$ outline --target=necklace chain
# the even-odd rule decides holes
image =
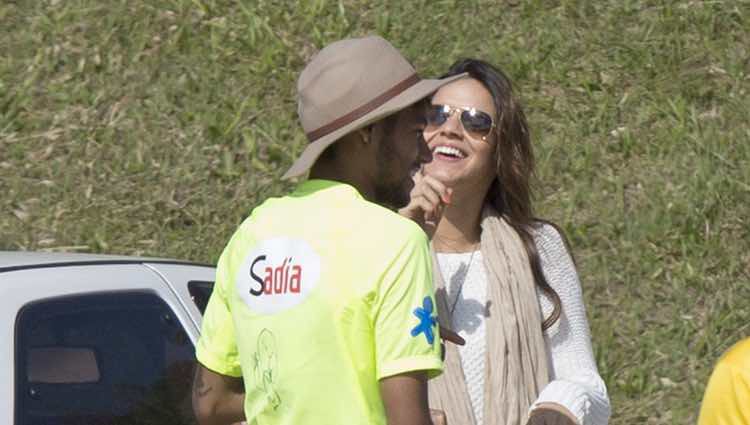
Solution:
[[[457,240],[453,240],[442,238],[435,234],[433,242],[434,246],[439,247],[443,247],[447,249],[445,250],[439,249],[440,252],[453,253],[466,252],[462,250],[462,243]],[[471,249],[476,250],[476,248],[480,243],[480,241],[476,241],[470,245]]]

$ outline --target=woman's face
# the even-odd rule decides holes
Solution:
[[[428,123],[423,135],[432,153],[432,161],[425,165],[425,173],[454,188],[471,188],[471,192],[485,194],[496,175],[494,155],[497,139],[495,126],[483,139],[481,132],[473,131],[465,128],[461,121],[461,110],[474,108],[477,112],[484,112],[495,121],[496,111],[490,92],[477,80],[472,78],[464,78],[444,86],[438,90],[431,100],[432,105],[449,105],[452,111],[445,122],[439,125]]]

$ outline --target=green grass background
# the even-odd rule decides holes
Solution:
[[[306,142],[296,120],[295,79],[307,59],[326,43],[343,37],[377,33],[394,42],[425,76],[436,76],[458,57],[481,57],[502,66],[516,82],[527,110],[538,157],[537,212],[563,226],[572,242],[582,277],[598,365],[611,393],[613,424],[693,424],[709,372],[719,354],[750,331],[750,230],[746,220],[750,189],[750,1],[523,1],[448,0],[422,1],[313,0],[304,2],[232,0],[19,0],[0,3],[0,249],[100,252],[175,257],[213,263],[233,230],[256,204],[291,187],[278,179]]]

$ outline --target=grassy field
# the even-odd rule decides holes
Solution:
[[[695,422],[706,379],[719,353],[750,332],[750,228],[746,221],[750,203],[750,1],[635,1],[417,0],[413,1],[313,0],[300,3],[256,0],[20,0],[0,2],[0,249],[97,252],[177,257],[212,263],[237,225],[259,201],[290,188],[278,178],[306,142],[296,120],[295,79],[307,59],[324,44],[343,37],[377,33],[389,39],[409,57],[424,76],[436,76],[458,57],[473,56],[496,62],[516,80],[527,108],[539,159],[538,213],[562,225],[574,246],[584,287],[599,368],[608,385],[613,406],[612,424],[686,424]]]

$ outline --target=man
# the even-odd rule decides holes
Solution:
[[[340,41],[327,46],[305,67],[298,81],[299,116],[310,143],[284,177],[297,177],[310,170],[310,178],[285,197],[270,199],[255,209],[233,236],[218,262],[216,284],[205,314],[197,350],[198,367],[193,391],[194,409],[201,424],[225,424],[245,420],[251,424],[430,424],[426,387],[427,378],[439,373],[442,368],[427,237],[414,222],[404,219],[391,210],[407,205],[413,184],[412,177],[431,156],[422,137],[424,97],[461,75],[447,80],[420,80],[411,65],[386,41],[378,36]]]

